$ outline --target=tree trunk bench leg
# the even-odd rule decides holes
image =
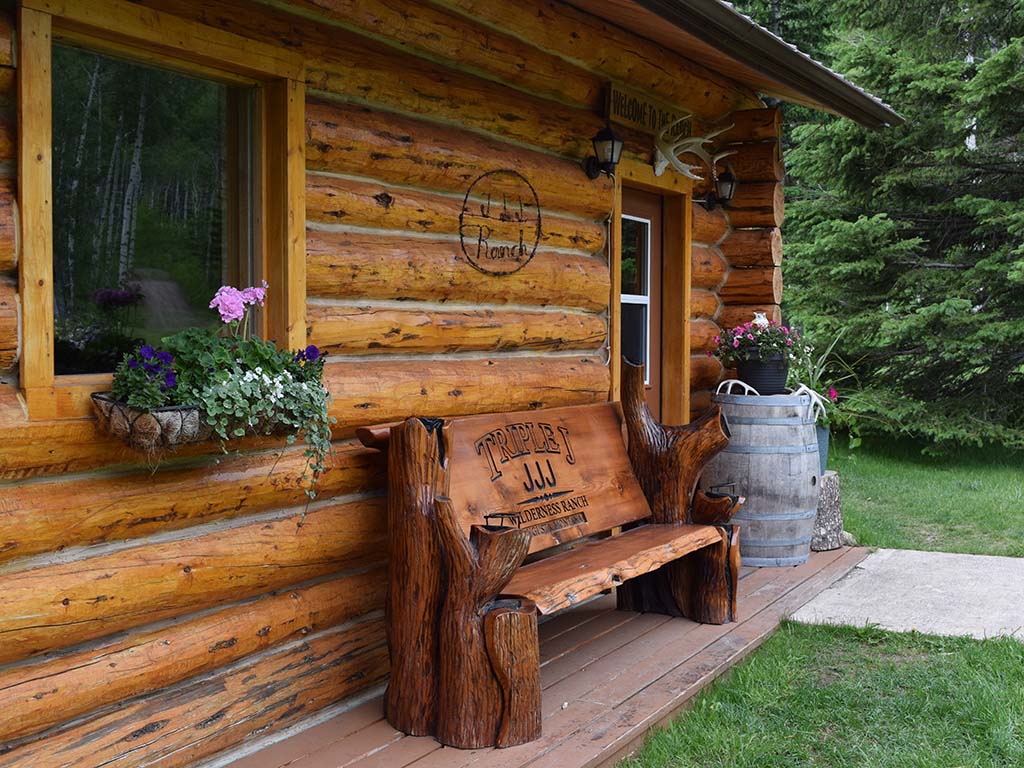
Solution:
[[[739,529],[737,525],[717,526],[722,536],[721,543],[702,548],[667,566],[673,599],[682,615],[696,622],[712,624],[723,624],[736,620],[736,602],[740,561],[738,541]]]
[[[500,601],[485,615],[484,624],[488,654],[502,694],[502,715],[495,746],[506,747],[527,743],[541,737],[541,689],[539,643],[536,608],[530,601]]]
[[[525,557],[529,547],[530,535],[525,530],[506,528],[495,530],[474,524],[467,538],[447,498],[436,498],[435,518],[448,578],[438,631],[439,675],[436,738],[443,744],[465,749],[489,747],[498,745],[503,730],[513,732],[508,738],[517,737],[523,728],[507,724],[505,700],[509,693],[502,688],[502,680],[518,682],[518,673],[506,666],[521,652],[521,647],[530,638],[537,658],[537,675],[539,681],[539,652],[536,648],[536,622],[532,605],[518,618],[515,610],[502,612],[507,618],[496,617],[490,621],[495,629],[488,644],[485,622],[497,594],[509,581]],[[495,655],[504,661],[506,671],[498,672],[491,664]],[[522,626],[524,618],[533,624],[532,636]]]

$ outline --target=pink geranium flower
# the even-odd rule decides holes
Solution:
[[[209,307],[218,309],[222,322],[228,323],[240,320],[245,314],[245,302],[242,292],[231,286],[221,286],[211,301]]]
[[[239,292],[245,304],[250,305],[256,305],[263,306],[265,298],[266,291],[268,287],[268,283],[264,280],[261,287],[248,287]]]

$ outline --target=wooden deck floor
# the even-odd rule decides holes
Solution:
[[[530,744],[503,750],[466,751],[442,747],[431,738],[405,736],[383,721],[380,695],[307,730],[229,763],[230,768],[521,768],[587,768],[612,764],[637,748],[651,728],[665,723],[696,693],[762,643],[780,621],[854,567],[867,553],[862,548],[812,554],[808,564],[793,568],[743,568],[738,606],[742,621],[722,626],[702,625],[684,619],[614,611],[614,598],[606,596],[554,617],[540,625],[543,693],[543,736]]]

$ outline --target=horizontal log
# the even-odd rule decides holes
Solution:
[[[693,242],[708,245],[713,245],[719,242],[729,229],[729,223],[722,208],[718,207],[711,211],[706,210],[703,205],[694,203],[691,207],[692,215],[692,224],[691,237]]]
[[[604,123],[600,115],[602,83],[592,74],[587,89],[593,92],[587,104],[571,105],[534,93],[509,88],[469,72],[447,52],[443,63],[410,52],[409,46],[396,45],[394,40],[373,39],[350,29],[350,20],[341,26],[264,8],[253,12],[252,3],[241,0],[218,0],[215,13],[189,9],[183,0],[157,0],[153,4],[225,29],[300,53],[306,61],[306,85],[311,89],[405,113],[414,113],[479,130],[569,157],[583,157],[591,152],[590,138]],[[626,129],[622,136],[639,151],[650,150],[649,141]],[[373,7],[356,8],[346,2],[348,14],[364,18],[374,15]],[[398,6],[391,19],[402,28],[399,37],[409,37],[414,31],[399,24],[405,8]],[[432,35],[463,38],[459,29]],[[541,59],[551,59],[550,55],[537,51]],[[570,63],[567,74],[571,77],[575,68]],[[557,77],[558,68],[551,70],[549,77]]]
[[[780,141],[775,139],[764,141],[746,142],[721,146],[719,151],[735,149],[736,153],[723,162],[730,167],[737,180],[737,189],[744,183],[770,181],[782,181],[786,173],[783,161]]]
[[[723,368],[718,358],[705,355],[696,355],[691,357],[691,376],[690,381],[691,391],[713,389],[722,378]]]
[[[424,234],[455,235],[459,233],[464,196],[442,194],[396,186],[373,181],[346,179],[312,173],[306,177],[306,214],[309,221]],[[556,213],[544,212],[541,223],[540,246],[572,249],[591,254],[603,252],[605,241],[605,226],[600,222],[560,216]],[[476,203],[484,202],[485,198],[475,198]]]
[[[578,62],[610,79],[628,83],[674,104],[683,105],[700,117],[715,118],[738,109],[754,108],[761,104],[755,95],[717,73],[703,67],[649,40],[642,38],[586,12],[555,0],[546,0],[531,6],[528,13],[514,0],[444,0],[445,5],[460,11],[470,18],[482,20],[490,26],[574,62]]]
[[[65,768],[94,768],[99,765],[149,766],[163,768],[186,768],[206,757],[249,740],[256,735],[286,727],[334,703],[380,683],[387,675],[387,653],[382,622],[374,620],[332,629],[216,675],[145,697],[12,749],[0,756],[1,768],[38,768],[61,765]]]
[[[123,700],[153,692],[195,676],[227,666],[247,656],[351,620],[383,606],[386,571],[380,568],[361,573],[338,577],[314,585],[270,594],[251,602],[180,621],[168,627],[130,634],[126,639],[31,665],[17,667],[0,674],[0,694],[6,705],[0,709],[0,740],[7,741],[34,733]]]
[[[753,229],[733,230],[719,245],[721,252],[731,267],[759,267],[780,266],[782,261],[782,238],[779,228],[768,228],[766,229]]]
[[[690,324],[690,348],[693,355],[703,354],[715,348],[716,346],[714,339],[719,336],[720,332],[719,326],[711,320],[693,320]]]
[[[18,262],[19,234],[18,210],[16,200],[17,192],[15,178],[0,179],[0,273],[15,271]]]
[[[8,370],[14,366],[18,357],[18,345],[19,335],[18,331],[19,319],[16,282],[10,278],[0,278],[0,370]]]
[[[721,328],[734,328],[754,319],[755,313],[763,311],[768,319],[777,322],[781,322],[781,311],[779,306],[775,304],[758,304],[754,305],[724,305],[715,320]]]
[[[435,240],[415,239],[394,235],[385,236],[366,232],[328,231],[311,229],[307,233],[307,292],[310,297],[362,300],[374,299],[497,304],[513,303],[534,306],[559,306],[599,311],[607,307],[610,288],[610,278],[606,261],[597,257],[538,249],[532,259],[516,272],[499,276],[482,272],[470,263],[458,239]]]
[[[781,137],[782,116],[781,111],[778,107],[744,110],[737,110],[720,122],[733,126],[717,137],[719,144],[724,144],[777,139]]]
[[[473,309],[411,309],[371,306],[311,304],[307,308],[307,334],[311,342],[333,354],[361,354],[398,352],[431,353],[477,351],[492,352],[518,350],[550,351],[565,350],[598,350],[604,346],[607,336],[606,320],[600,315],[580,312]]]
[[[382,361],[371,363],[330,363],[325,368],[325,384],[334,395],[331,412],[338,420],[338,427],[346,429],[399,420],[412,416],[447,416],[553,407],[604,401],[609,397],[610,377],[608,365],[595,357],[509,357],[508,358]]]
[[[307,132],[306,161],[309,169],[368,175],[386,181],[465,195],[479,178],[490,170],[513,169],[525,179],[536,193],[542,216],[548,208],[594,220],[604,220],[612,210],[613,181],[605,176],[593,181],[588,180],[579,163],[534,151],[445,125],[351,105],[308,99],[306,112]],[[516,198],[523,194],[519,183],[507,191]],[[503,191],[493,179],[490,188],[498,195]]]
[[[17,151],[17,139],[16,118],[14,108],[10,106],[0,107],[0,162],[7,163],[15,159]]]
[[[780,227],[784,217],[784,197],[782,184],[775,182],[738,183],[734,196],[728,207],[727,213],[729,222],[733,228],[760,227]]]
[[[719,298],[715,292],[703,289],[693,289],[691,293],[690,316],[695,319],[703,319],[701,318],[713,319],[719,310],[720,304]]]
[[[721,284],[727,273],[728,266],[724,259],[716,248],[694,245],[691,250],[691,285],[696,288],[715,289]]]
[[[292,0],[290,4],[341,22],[346,26],[360,29],[403,49],[415,51],[458,68],[485,73],[520,90],[584,107],[597,108],[601,103],[604,81],[580,67],[494,28],[443,8],[422,4],[399,4],[384,0]]]
[[[199,609],[254,596],[295,583],[378,560],[383,552],[384,520],[382,498],[326,507],[268,522],[262,521],[177,541],[143,545],[76,561],[47,566],[4,576],[4,611],[0,618],[0,663],[29,657]]]
[[[35,482],[6,486],[0,510],[0,561],[79,546],[140,537],[220,519],[233,518],[306,503],[305,484],[299,480],[307,462],[300,446],[285,451],[236,456],[218,454],[189,467],[170,466],[155,472],[141,466],[138,472],[115,475],[62,477],[50,482]],[[375,490],[384,486],[386,467],[380,456],[354,443],[338,444],[316,486],[320,498]]]
[[[690,415],[691,421],[695,420],[706,413],[712,406],[713,390],[699,390],[697,391],[691,391],[690,398]]]
[[[752,268],[738,268],[730,270],[725,282],[718,292],[723,303],[727,305],[740,304],[757,304],[761,303],[780,304],[782,296],[782,273],[779,267]]]

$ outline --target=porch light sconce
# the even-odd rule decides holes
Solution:
[[[612,130],[609,122],[592,139],[594,155],[586,158],[583,165],[585,172],[590,179],[597,179],[602,172],[609,176],[613,176],[621,157],[624,142]]]
[[[709,211],[713,210],[718,204],[724,208],[728,206],[734,196],[737,184],[737,180],[730,170],[728,169],[717,177],[715,181],[714,189],[709,191],[703,201],[698,201]]]

